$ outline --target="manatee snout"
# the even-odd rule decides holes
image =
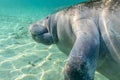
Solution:
[[[43,24],[35,24],[37,23],[33,24],[29,27],[31,28],[29,29],[32,37],[36,42],[46,44],[44,45],[49,45],[53,43],[53,40],[51,35],[48,30],[46,26],[43,26]]]
[[[30,29],[29,29],[32,36],[39,35],[41,35],[48,32],[47,28],[41,25],[36,24],[32,24],[30,27]]]

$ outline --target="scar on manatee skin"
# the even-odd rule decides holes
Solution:
[[[74,16],[73,12],[72,14],[71,12],[70,16]]]

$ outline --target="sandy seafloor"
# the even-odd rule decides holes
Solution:
[[[15,9],[10,9],[6,8],[4,9],[0,9],[0,80],[63,80],[63,70],[65,62],[66,62],[67,56],[58,50],[55,45],[46,46],[41,44],[36,43],[31,37],[28,30],[29,29],[29,25],[42,18],[49,12],[48,10],[44,10],[42,11],[39,9],[24,9],[24,7],[21,11],[19,8]],[[108,80],[103,76],[98,73],[96,73],[95,78],[95,80]]]

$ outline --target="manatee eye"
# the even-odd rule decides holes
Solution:
[[[46,19],[50,18],[48,17],[47,15]]]

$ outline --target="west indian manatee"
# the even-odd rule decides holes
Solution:
[[[30,26],[30,30],[32,37],[36,42],[41,43],[48,45],[52,44],[56,44],[60,50],[69,56],[64,69],[65,74],[64,75],[64,80],[94,80],[94,75],[96,70],[97,71],[105,76],[111,80],[120,80],[120,0],[101,0],[97,1],[93,1],[76,5],[63,10],[55,13],[55,14],[50,15],[43,20],[39,21],[35,23]]]

